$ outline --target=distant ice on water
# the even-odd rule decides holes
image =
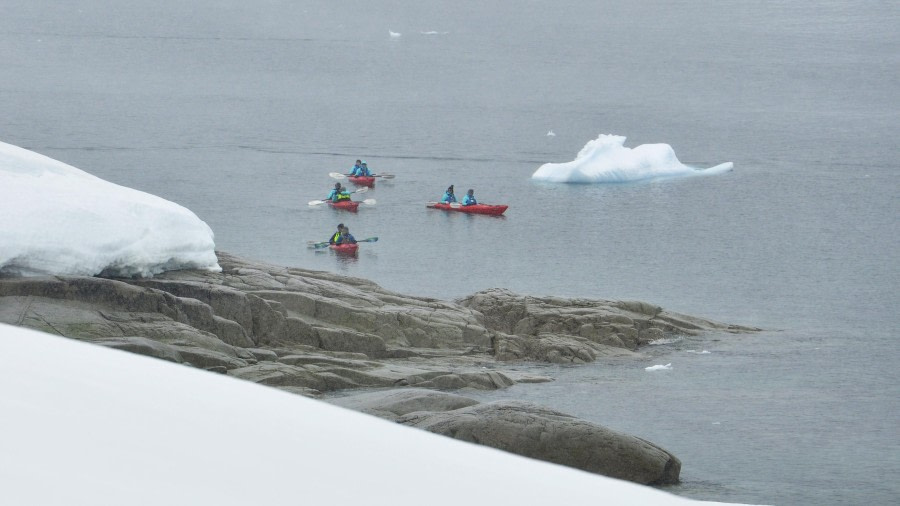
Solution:
[[[707,169],[700,169],[684,165],[679,161],[670,145],[666,144],[646,144],[633,148],[623,147],[626,137],[622,136],[602,134],[596,139],[588,142],[581,150],[573,161],[564,163],[548,163],[541,166],[531,177],[535,180],[560,183],[621,183],[693,176],[720,174],[733,169],[733,162],[723,163]]]
[[[673,364],[670,363],[663,365],[656,365],[650,366],[645,368],[646,371],[670,370],[672,369],[672,365]]]
[[[661,338],[650,341],[646,344],[655,346],[656,345],[661,345],[672,344],[683,340],[683,336],[677,336],[675,337]]]
[[[398,38],[402,36],[402,34],[397,32],[392,32],[394,31],[389,30],[389,36],[392,38]]]

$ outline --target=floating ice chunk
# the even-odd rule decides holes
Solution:
[[[672,147],[667,144],[644,144],[632,149],[624,147],[625,137],[621,136],[603,134],[596,139],[588,142],[572,162],[544,164],[532,175],[532,179],[550,182],[575,183],[619,183],[663,179],[668,178],[717,174],[731,170],[734,163],[728,162],[706,169],[697,169],[682,164],[677,158]]]
[[[445,35],[451,33],[447,31],[442,32],[434,31],[421,31],[423,32],[419,32],[423,35]]]
[[[650,341],[646,344],[651,345],[661,345],[672,344],[683,340],[683,336],[678,336],[676,337],[666,338],[662,338]]]
[[[96,275],[101,273],[120,276],[148,276],[168,270],[192,268],[220,271],[214,249],[214,235],[209,226],[188,209],[156,196],[108,182],[64,163],[19,147],[0,142],[0,271],[0,275],[24,276],[37,275]]]
[[[549,138],[550,137],[556,136],[552,129],[546,134]]]
[[[401,37],[402,34],[397,32],[392,32],[394,31],[389,30],[389,36],[392,38],[397,38]]]
[[[672,365],[670,362],[669,364],[661,365],[656,365],[650,366],[645,368],[646,371],[669,370],[672,369]]]
[[[706,350],[699,351],[695,350],[686,350],[687,353],[702,354],[709,354],[712,353]]]

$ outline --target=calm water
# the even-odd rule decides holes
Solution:
[[[215,229],[219,249],[267,261],[362,276],[403,292],[453,299],[495,285],[531,294],[648,300],[669,309],[768,329],[760,335],[693,338],[651,348],[646,362],[602,362],[578,368],[538,368],[559,380],[484,395],[530,399],[653,440],[682,458],[684,484],[672,490],[694,498],[785,504],[893,504],[900,500],[899,368],[898,171],[900,119],[900,7],[890,2],[653,2],[431,2],[156,2],[4,0],[0,22],[0,139],[59,159],[114,182],[163,196],[191,208]],[[528,177],[541,163],[568,161],[599,132],[627,135],[627,146],[668,142],[685,164],[704,167],[733,160],[736,170],[721,176],[629,185],[553,185],[532,183]],[[333,185],[328,172],[346,170],[357,157],[398,178],[367,193],[379,203],[352,216],[306,205]],[[510,204],[506,218],[453,215],[424,209],[452,182],[460,190],[474,187],[481,202]],[[307,240],[324,240],[340,220],[358,237],[380,236],[352,262],[305,249]],[[646,372],[644,366],[672,362],[670,371]]]

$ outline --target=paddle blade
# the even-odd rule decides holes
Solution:
[[[327,242],[310,242],[308,246],[311,249],[319,249],[327,247],[330,244]]]
[[[370,190],[369,189],[368,187],[362,187],[350,193],[364,193]]]
[[[327,201],[323,200],[315,200],[308,202],[309,207],[310,206],[317,206],[325,203]]]
[[[455,209],[458,208],[462,207],[463,206],[459,203],[454,202],[449,204],[450,207]]]
[[[391,179],[395,178],[395,175],[391,174],[377,174],[372,176],[376,177],[380,177],[384,179]]]
[[[377,203],[376,199],[366,199],[362,201],[363,204],[370,205],[374,205]]]
[[[329,175],[331,177],[340,180],[345,179],[348,177],[344,174],[335,172],[330,172]]]
[[[378,241],[378,237],[371,237],[369,238],[363,239],[356,241],[359,242],[376,242]]]

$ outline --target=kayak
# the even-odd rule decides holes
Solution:
[[[428,208],[439,209],[449,211],[455,211],[467,213],[499,216],[503,214],[509,206],[506,205],[498,205],[476,204],[467,206],[457,205],[456,204],[452,205],[444,203],[430,203],[426,205]]]
[[[337,253],[346,254],[355,254],[358,249],[358,244],[352,243],[347,243],[343,244],[334,244],[330,245],[328,247]]]
[[[374,187],[375,178],[370,176],[349,176],[348,179],[350,182],[356,185],[363,186]]]
[[[328,205],[334,208],[339,209],[347,210],[349,211],[356,212],[361,202],[357,202],[346,200],[343,201],[339,201],[335,203],[335,202],[328,201]]]

